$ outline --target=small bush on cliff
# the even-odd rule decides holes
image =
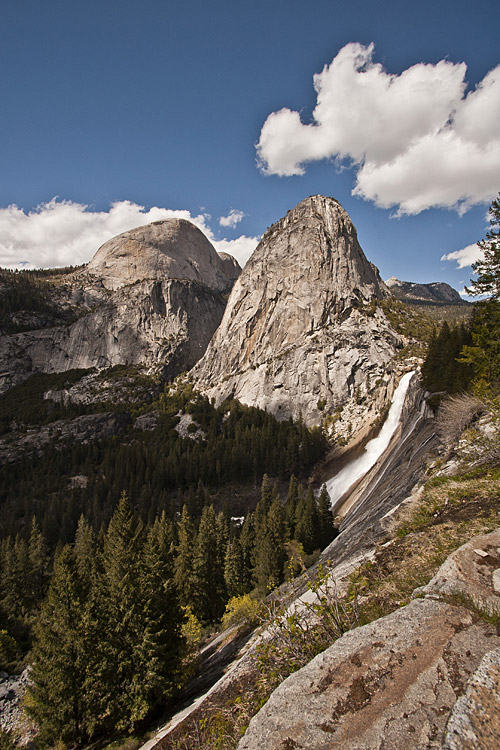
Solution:
[[[232,597],[228,602],[222,620],[222,625],[225,630],[233,625],[242,624],[246,626],[254,626],[258,623],[258,618],[261,607],[259,602],[248,594]]]
[[[438,433],[445,444],[455,444],[459,438],[464,429],[469,426],[476,416],[484,410],[484,403],[478,398],[471,394],[462,394],[460,395],[450,396],[443,401],[439,409],[436,427]]]
[[[268,604],[264,625],[267,635],[258,646],[256,662],[260,675],[258,683],[259,694],[266,699],[271,693],[286,677],[299,669],[324,650],[344,633],[356,626],[358,619],[357,599],[355,596],[349,601],[340,596],[326,568],[319,566],[315,578],[308,581],[308,589],[312,596],[310,601],[305,597],[290,604],[289,600],[274,598]]]
[[[223,702],[215,702],[203,707],[203,712],[180,731],[175,730],[162,741],[162,750],[234,750],[252,718],[266,702],[275,688],[290,674],[305,665],[309,660],[329,646],[337,638],[357,624],[358,619],[356,599],[348,601],[340,596],[329,578],[327,569],[319,568],[316,576],[309,580],[310,601],[290,609],[290,605],[294,598],[293,586],[288,584],[289,597],[274,593],[262,610],[262,629],[264,634],[256,653],[253,672],[244,676],[244,684],[234,688],[232,694],[224,693]]]

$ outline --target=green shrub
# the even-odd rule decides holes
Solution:
[[[236,624],[241,623],[248,625],[255,625],[258,621],[261,606],[259,602],[248,594],[232,597],[228,602],[222,620],[222,624],[224,629]]]
[[[6,670],[8,666],[16,657],[18,650],[16,641],[8,634],[6,630],[0,630],[0,670]]]

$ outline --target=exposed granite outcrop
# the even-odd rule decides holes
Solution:
[[[377,391],[387,393],[387,386],[391,381],[391,362],[401,342],[381,310],[376,307],[369,315],[364,307],[374,298],[390,296],[375,267],[367,261],[359,245],[355,229],[348,215],[335,199],[313,196],[302,202],[267,231],[233,287],[222,322],[203,358],[191,373],[202,388],[219,401],[232,394],[245,403],[265,408],[281,418],[302,414],[307,423],[318,423],[325,414],[341,410],[349,401],[360,400],[369,394],[371,401],[377,402]],[[367,420],[365,410],[360,410],[359,423]]]
[[[456,701],[448,722],[443,750],[489,750],[498,746],[500,735],[500,649],[495,649],[486,654],[483,658],[477,670],[469,680],[465,694]]]
[[[490,728],[498,726],[500,702],[494,691],[498,688],[498,659],[492,654],[480,665],[484,656],[500,647],[500,637],[492,624],[480,616],[480,612],[500,611],[500,597],[493,587],[493,574],[500,566],[500,529],[490,534],[476,537],[452,554],[427,586],[417,592],[421,598],[381,619],[347,633],[302,669],[285,680],[253,719],[237,750],[327,749],[362,750],[442,748],[446,738],[445,748],[476,748],[496,750],[499,737]],[[469,735],[459,735],[467,723]],[[494,693],[486,694],[484,687],[487,683]],[[479,720],[487,714],[487,727]]]
[[[75,368],[102,368],[120,364],[145,364],[156,368],[169,378],[192,367],[202,356],[210,339],[220,322],[226,305],[226,297],[239,268],[238,264],[218,255],[208,240],[194,225],[182,220],[167,220],[126,232],[104,244],[85,268],[75,273],[57,293],[53,302],[79,313],[78,319],[70,325],[59,325],[3,336],[0,341],[0,393],[24,380],[33,372],[60,372]]]
[[[471,304],[464,300],[456,290],[448,284],[444,282],[418,283],[398,280],[396,277],[392,277],[385,282],[387,286],[397,298],[409,303],[421,303],[444,305],[461,305],[466,307]]]
[[[237,275],[237,263],[230,268],[227,255],[221,258],[204,234],[192,223],[183,219],[166,219],[133,229],[116,236],[101,246],[92,259],[79,274],[83,278],[92,277],[107,289],[114,290],[144,280],[184,279],[201,283],[216,291],[228,291]],[[228,275],[225,269],[231,270]]]
[[[129,414],[111,412],[79,416],[73,419],[65,420],[58,420],[46,425],[22,431],[13,430],[5,437],[0,437],[0,465],[16,461],[25,456],[33,454],[40,456],[49,447],[58,447],[72,443],[86,443],[115,436],[130,422]]]
[[[29,670],[25,669],[20,675],[9,675],[4,672],[0,672],[0,729],[5,732],[13,733],[17,745],[22,747],[30,744],[33,740],[37,733],[36,727],[30,719],[28,719],[24,711],[23,703],[27,686],[29,682]]]

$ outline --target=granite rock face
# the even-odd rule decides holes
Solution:
[[[167,219],[136,228],[121,234],[102,245],[81,273],[83,277],[93,277],[107,289],[114,290],[146,279],[151,280],[180,279],[199,282],[216,291],[228,291],[237,273],[233,270],[233,275],[228,275],[224,269],[230,267],[226,259],[220,257],[204,234],[192,223],[183,219]]]
[[[500,737],[500,649],[495,649],[486,654],[483,658],[478,668],[468,682],[466,693],[456,701],[447,725],[446,734],[443,750],[489,750],[496,747]]]
[[[386,386],[390,380],[391,361],[401,341],[379,308],[372,309],[370,315],[365,308],[373,299],[390,296],[376,269],[365,257],[359,245],[355,229],[348,215],[336,200],[314,195],[302,202],[267,231],[233,287],[222,322],[202,359],[193,371],[194,377],[209,394],[220,401],[232,394],[245,403],[267,409],[280,418],[302,414],[309,424],[319,422],[322,414],[339,410],[355,396],[362,398],[368,395],[375,404],[377,388]]]
[[[17,745],[23,747],[29,745],[34,739],[37,733],[36,728],[32,721],[27,718],[23,709],[23,702],[29,681],[29,670],[25,669],[20,675],[9,675],[4,672],[0,672],[0,729],[5,732],[13,732],[16,737]]]
[[[428,586],[419,591],[420,596],[405,607],[365,626],[348,632],[303,668],[285,680],[253,719],[237,750],[284,749],[329,750],[335,748],[346,750],[402,750],[474,748],[494,750],[498,747],[499,689],[497,651],[500,646],[500,638],[491,624],[477,614],[478,610],[491,611],[492,606],[500,609],[500,598],[493,590],[493,575],[500,562],[500,529],[490,534],[476,537],[451,555]],[[462,594],[465,580],[475,608],[467,607],[467,599],[445,599],[442,592]]]
[[[225,258],[220,258],[208,240],[194,225],[182,220],[167,220],[126,232],[104,244],[85,268],[73,275],[57,293],[61,307],[70,308],[80,317],[70,325],[61,325],[4,336],[0,340],[0,393],[35,372],[60,372],[75,368],[107,367],[119,364],[143,364],[158,367],[168,378],[190,368],[199,360],[222,317],[226,302],[225,295],[231,287],[239,267]]]

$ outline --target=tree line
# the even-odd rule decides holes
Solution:
[[[78,269],[75,267],[68,267],[63,269],[24,270],[20,271],[0,268],[0,329],[5,333],[15,333],[32,328],[29,318],[29,314],[42,314],[47,316],[53,323],[70,323],[74,321],[75,313],[63,309],[47,297],[53,290],[52,277],[70,273]],[[21,312],[21,316],[15,315]]]
[[[50,548],[72,541],[80,515],[84,514],[96,531],[108,523],[123,490],[132,498],[143,521],[152,521],[163,509],[172,520],[181,509],[188,495],[198,492],[200,484],[209,492],[219,492],[230,483],[260,483],[264,473],[286,479],[293,473],[303,477],[324,454],[328,443],[320,428],[308,429],[301,420],[277,421],[271,414],[253,407],[247,407],[234,400],[226,401],[217,408],[189,386],[163,394],[158,401],[143,408],[156,410],[157,422],[155,429],[144,431],[134,430],[132,423],[114,438],[86,444],[80,443],[52,447],[39,456],[32,456],[0,467],[0,538],[19,533],[27,539],[34,515]],[[190,414],[198,434],[195,439],[181,436],[176,428],[182,414]]]
[[[497,397],[500,392],[500,196],[492,202],[489,211],[491,229],[487,231],[486,238],[477,243],[482,250],[483,256],[471,266],[477,277],[465,291],[474,296],[487,295],[486,298],[475,303],[468,325],[452,326],[444,323],[439,331],[435,331],[430,343],[426,360],[422,369],[425,387],[431,391],[445,391],[451,394],[470,388],[480,397],[489,399]]]

